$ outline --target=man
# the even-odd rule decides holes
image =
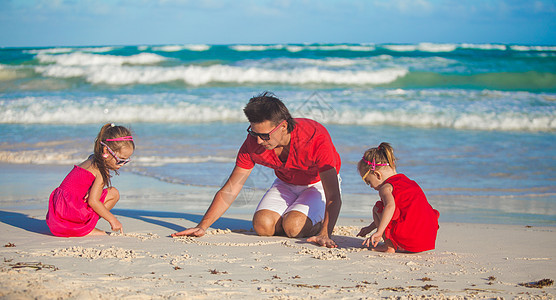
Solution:
[[[290,237],[311,237],[307,240],[327,247],[337,247],[330,237],[338,217],[341,206],[340,179],[338,174],[341,164],[340,157],[335,148],[327,131],[321,124],[309,119],[293,119],[285,105],[271,93],[266,92],[258,96],[251,98],[243,110],[251,125],[247,130],[249,134],[240,149],[236,159],[236,165],[229,178],[222,188],[216,193],[210,206],[199,224],[195,227],[174,234],[171,236],[203,236],[208,228],[227,210],[240,192],[255,164],[260,164],[274,169],[277,178],[261,200],[253,217],[253,227],[257,234],[262,236],[283,235]]]

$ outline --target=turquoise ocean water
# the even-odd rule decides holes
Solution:
[[[24,48],[0,48],[0,163],[45,165],[70,165],[84,159],[92,150],[92,143],[102,123],[111,122],[131,127],[136,136],[137,151],[125,171],[186,187],[216,188],[222,184],[233,167],[236,153],[245,138],[248,124],[241,110],[249,98],[263,91],[271,91],[284,101],[295,117],[311,117],[327,127],[343,160],[342,171],[344,201],[342,215],[368,216],[372,203],[378,199],[376,192],[365,186],[354,167],[365,149],[386,140],[392,144],[399,159],[398,170],[420,183],[434,207],[440,209],[442,221],[556,225],[556,46],[535,46],[488,44],[292,44],[260,45],[187,45]],[[273,172],[257,166],[245,189],[262,190],[272,184]],[[163,205],[139,203],[144,208],[170,210],[183,207],[183,198]],[[208,193],[190,209],[204,211],[213,196]],[[254,210],[258,199],[251,199],[243,209]]]

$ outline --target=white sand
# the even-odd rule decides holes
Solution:
[[[441,223],[436,250],[418,254],[382,254],[361,248],[363,239],[355,236],[361,227],[368,225],[369,220],[347,218],[341,214],[334,239],[341,248],[328,250],[301,240],[282,237],[258,237],[251,232],[250,213],[257,203],[251,202],[231,208],[214,226],[215,230],[201,238],[170,238],[169,234],[196,225],[206,207],[206,202],[214,193],[213,188],[200,188],[169,184],[124,172],[113,180],[123,197],[113,211],[124,226],[125,234],[83,238],[59,238],[51,235],[44,221],[49,193],[64,179],[71,166],[55,166],[0,164],[0,299],[291,299],[323,298],[345,299],[416,298],[423,296],[439,299],[488,298],[554,299],[556,287],[528,288],[518,284],[556,278],[556,227],[529,227],[523,226]],[[109,230],[108,222],[100,220],[97,228]],[[159,211],[149,211],[154,204]]]
[[[354,237],[360,227],[367,225],[368,220],[340,218],[334,239],[340,247],[336,249],[325,249],[302,240],[282,237],[259,237],[250,232],[250,216],[226,214],[219,227],[233,230],[218,229],[201,238],[169,238],[176,229],[193,226],[200,216],[184,213],[147,212],[127,210],[114,210],[127,233],[99,237],[61,238],[50,235],[44,221],[45,210],[0,210],[0,298],[5,299],[200,299],[292,299],[325,298],[342,299],[417,298],[423,295],[437,299],[494,298],[555,299],[556,287],[528,288],[518,284],[556,278],[556,228],[494,225],[441,223],[436,250],[417,254],[383,254],[361,248],[362,238]],[[100,219],[98,228],[109,230],[108,223]]]

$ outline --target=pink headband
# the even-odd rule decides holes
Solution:
[[[124,137],[120,137],[112,139],[106,139],[106,141],[133,141],[133,140],[132,136],[122,136]]]
[[[378,165],[375,161],[375,158],[373,158],[372,162],[368,161],[363,157],[362,160],[366,162],[368,165],[372,166],[371,171],[375,171],[377,166],[389,166],[389,163],[378,163]]]

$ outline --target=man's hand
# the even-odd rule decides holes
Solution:
[[[185,236],[190,236],[199,237],[204,236],[206,232],[204,229],[197,227],[193,227],[180,232],[175,233],[170,236],[174,237]]]
[[[370,225],[362,228],[358,234],[356,236],[364,237],[375,229],[376,229],[376,224],[375,226],[374,223]]]
[[[336,248],[338,247],[334,241],[327,236],[317,235],[318,236],[314,236],[307,239],[308,242],[312,242],[324,247],[331,248]]]

